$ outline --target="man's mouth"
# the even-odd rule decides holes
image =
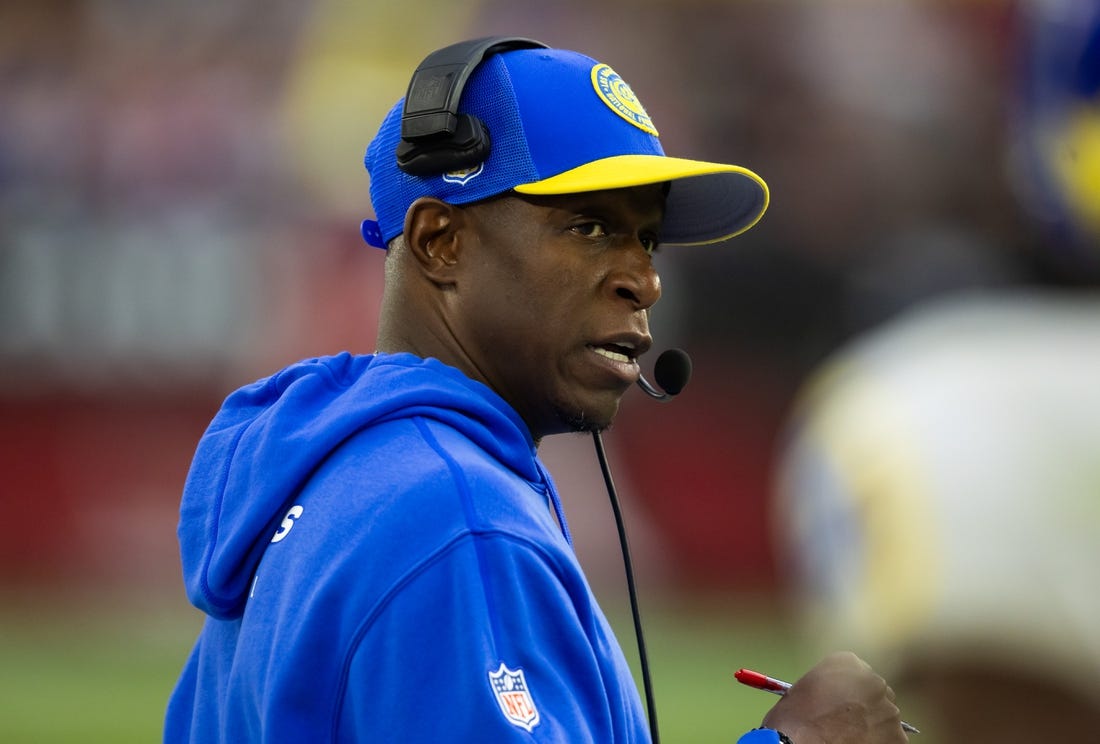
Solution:
[[[604,344],[606,345],[594,346],[589,347],[598,354],[610,360],[620,363],[629,364],[635,362],[634,349],[632,345],[616,344]]]

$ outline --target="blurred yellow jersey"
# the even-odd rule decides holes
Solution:
[[[813,379],[802,395],[780,463],[775,521],[788,566],[794,572],[812,635],[828,647],[849,647],[882,669],[901,671],[908,660],[944,654],[1074,678],[1100,700],[1100,294],[1062,294],[1018,291],[941,301],[913,311],[839,353]]]

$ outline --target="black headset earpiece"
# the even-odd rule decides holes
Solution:
[[[483,123],[475,117],[457,112],[464,87],[473,70],[488,56],[510,50],[526,48],[548,48],[545,44],[531,39],[516,37],[488,37],[458,43],[435,51],[423,60],[414,73],[405,98],[401,126],[402,139],[396,150],[397,163],[401,170],[411,175],[426,176],[471,168],[488,159],[490,149],[489,135]]]

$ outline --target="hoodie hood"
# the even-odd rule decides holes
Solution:
[[[460,431],[533,485],[544,482],[533,440],[519,415],[492,390],[437,360],[404,354],[357,356],[345,354],[303,361],[230,394],[199,442],[184,489],[178,530],[185,585],[193,605],[218,619],[230,619],[241,615],[252,575],[286,509],[315,468],[351,435],[373,424],[392,419],[423,416],[442,421]]]

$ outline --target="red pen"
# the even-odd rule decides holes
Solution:
[[[770,692],[783,696],[791,686],[791,683],[750,670],[742,668],[735,672],[734,676],[741,683],[754,688]],[[920,733],[919,729],[902,720],[901,725],[904,730],[911,733]]]

